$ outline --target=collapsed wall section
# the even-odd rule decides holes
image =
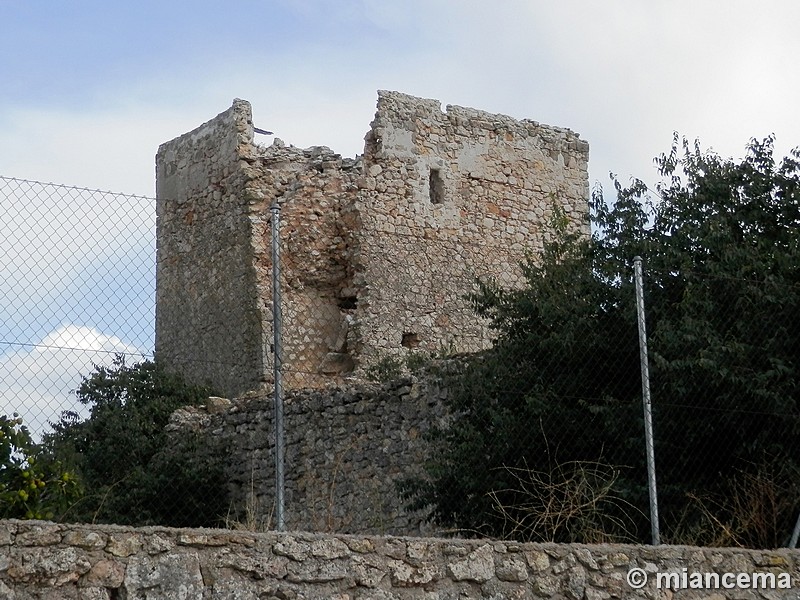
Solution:
[[[263,379],[264,367],[263,316],[256,290],[257,283],[253,259],[251,215],[253,199],[248,190],[250,175],[242,158],[248,154],[252,138],[251,109],[247,102],[236,100],[231,108],[194,130],[162,145],[157,153],[157,220],[156,329],[155,349],[157,358],[192,381],[212,384],[224,393],[238,393],[257,387]]]
[[[280,206],[280,227],[283,359],[286,385],[290,387],[316,386],[329,381],[331,377],[351,372],[354,366],[350,349],[353,345],[352,332],[349,327],[356,304],[356,292],[353,286],[354,273],[351,258],[359,225],[358,216],[353,209],[356,184],[361,172],[360,161],[343,158],[326,147],[300,149],[277,141],[267,148],[253,146],[248,160],[254,175],[250,183],[251,195],[260,198],[258,224],[253,233],[259,298],[264,310],[263,330],[272,335],[272,272],[270,206]]]
[[[485,348],[490,342],[488,329],[470,308],[466,295],[475,289],[476,279],[493,279],[506,287],[520,284],[520,265],[527,253],[540,250],[556,218],[565,221],[569,229],[588,235],[588,144],[571,131],[467,108],[448,106],[444,113],[438,101],[421,99],[395,92],[379,92],[378,111],[367,136],[363,162],[364,174],[357,203],[361,226],[354,262],[363,282],[357,315],[361,362],[367,364],[385,354],[402,354],[413,348],[470,352]]]

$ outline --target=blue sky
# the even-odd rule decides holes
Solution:
[[[608,185],[608,172],[654,180],[653,157],[668,150],[674,130],[726,156],[740,156],[748,139],[775,133],[781,154],[800,144],[800,126],[796,106],[800,93],[800,72],[794,67],[800,52],[800,4],[794,0],[604,0],[495,0],[340,0],[119,1],[0,0],[0,175],[150,196],[154,193],[154,158],[158,145],[193,128],[229,107],[235,96],[252,101],[256,125],[297,146],[327,145],[348,157],[359,153],[374,113],[377,89],[390,89],[573,129],[590,143],[590,180]],[[152,263],[152,241],[135,225],[137,242],[104,250],[87,242],[108,219],[85,217],[80,223],[55,213],[50,222],[93,250],[82,254],[37,238],[36,253],[26,253],[9,232],[0,241],[0,280],[10,281],[49,256],[61,279],[58,293],[43,295],[43,282],[0,286],[0,316],[12,305],[34,307],[28,329],[0,324],[0,333],[27,343],[89,335],[88,347],[149,350],[146,336],[115,320],[148,321],[153,302],[123,312],[121,298],[153,283],[150,275],[133,283],[121,273],[120,256]],[[20,379],[20,369],[39,372],[46,359],[16,346],[4,353],[0,346],[0,410],[4,409],[3,383]],[[108,299],[112,306],[103,316],[86,310],[87,296],[71,292],[88,286],[96,297]],[[72,381],[87,364],[83,353],[69,374],[42,373],[42,380]],[[107,208],[123,222],[131,206],[121,198]],[[30,375],[25,394],[34,395],[38,380]],[[53,392],[38,404],[53,403],[60,392]],[[114,240],[125,236],[112,227]]]
[[[296,145],[326,144],[348,156],[358,152],[374,110],[376,89],[391,89],[573,128],[592,144],[591,179],[606,182],[609,169],[622,175],[652,176],[652,157],[668,148],[674,130],[727,154],[740,153],[748,138],[777,133],[779,149],[787,150],[800,140],[792,103],[800,91],[797,71],[791,67],[800,47],[794,27],[800,20],[800,8],[794,1],[736,1],[591,0],[479,2],[468,0],[225,1],[98,2],[3,1],[0,8],[0,173],[142,194],[153,194],[153,158],[158,144],[190,129],[227,108],[235,96],[252,101],[257,123]]]

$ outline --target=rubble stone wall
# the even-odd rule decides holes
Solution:
[[[443,400],[447,392],[434,378],[408,375],[385,384],[358,383],[324,390],[307,389],[287,391],[284,403],[285,449],[285,518],[288,528],[302,531],[417,536],[436,533],[420,513],[407,510],[398,483],[423,475],[423,466],[430,451],[426,435],[432,426],[443,423],[446,416]],[[189,431],[200,433],[203,440],[200,449],[227,474],[229,485],[230,519],[269,527],[273,524],[275,490],[274,421],[273,398],[266,390],[231,400],[212,397],[205,407],[188,407],[173,414],[167,429],[175,440],[184,439]]]
[[[343,158],[326,147],[315,147],[303,150],[277,142],[268,147],[249,146],[250,195],[262,199],[253,211],[252,220],[258,224],[253,233],[254,263],[257,274],[257,292],[262,308],[263,330],[272,337],[272,275],[270,206],[280,205],[281,273],[283,324],[282,335],[287,387],[311,387],[330,382],[332,376],[352,371],[355,365],[348,350],[348,326],[353,317],[356,293],[353,287],[354,271],[352,259],[359,223],[354,207],[354,194],[361,171],[361,161]],[[264,360],[269,370],[272,365],[272,356],[269,352]]]
[[[526,544],[503,541],[325,535],[301,533],[252,533],[244,531],[121,527],[97,525],[61,525],[41,521],[0,521],[0,597],[11,600],[257,600],[446,600],[459,598],[514,599],[553,598],[599,600],[610,598],[688,599],[796,598],[800,575],[800,550],[761,551],[663,546]],[[760,573],[763,581],[775,576],[776,589],[688,589],[679,578],[687,571],[686,582],[693,573]],[[674,572],[678,577],[676,589],[656,589],[657,572]],[[642,589],[632,589],[627,579],[630,569],[640,569],[649,579]]]
[[[416,350],[469,352],[485,348],[490,342],[487,324],[471,311],[465,295],[474,290],[476,278],[492,278],[510,287],[518,283],[525,252],[538,250],[559,217],[573,230],[588,233],[588,144],[569,130],[457,106],[442,109],[439,102],[392,92],[379,92],[376,116],[366,137],[364,155],[349,160],[322,146],[301,150],[277,140],[267,148],[254,143],[251,105],[238,99],[229,110],[197,129],[161,146],[157,157],[158,191],[158,277],[156,349],[161,359],[194,380],[207,379],[226,395],[237,395],[270,381],[272,321],[271,206],[280,206],[284,369],[289,388],[322,386],[365,368],[388,356],[401,357]]]

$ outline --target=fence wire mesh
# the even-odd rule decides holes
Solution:
[[[0,375],[3,409],[17,411],[38,438],[63,409],[75,410],[86,417],[86,409],[74,400],[81,375],[90,374],[93,364],[109,365],[116,354],[125,354],[134,362],[153,354],[155,291],[155,269],[154,200],[150,198],[2,177],[0,181],[0,318]]]
[[[384,533],[447,533],[555,541],[651,541],[639,346],[632,264],[620,268],[621,279],[610,280],[589,272],[563,270],[560,279],[545,280],[535,265],[476,274],[461,295],[444,294],[446,272],[421,273],[411,258],[397,257],[394,270],[414,318],[386,333],[387,314],[364,318],[365,301],[349,289],[325,290],[284,272],[281,282],[285,419],[285,514],[287,528]],[[126,523],[270,528],[275,526],[275,434],[269,321],[262,332],[267,347],[260,389],[237,400],[212,397],[213,387],[186,385],[152,361],[155,329],[155,208],[153,199],[0,177],[0,410],[6,450],[0,485],[1,515]],[[800,471],[796,460],[800,431],[797,387],[800,287],[784,281],[723,278],[689,270],[649,268],[645,255],[644,270],[655,457],[662,543],[770,547],[786,545],[800,507]],[[419,240],[396,233],[391,246],[419,255]],[[391,290],[374,290],[370,305],[392,306]],[[31,445],[20,438],[16,414],[31,429]],[[43,484],[35,494],[22,479],[25,471]],[[271,318],[267,293],[258,309]],[[289,231],[282,251],[292,250]]]
[[[428,479],[414,488],[418,499],[432,504],[439,522],[470,533],[545,541],[651,541],[640,364],[632,279],[605,283],[613,292],[602,297],[597,286],[583,287],[578,274],[553,285],[537,280],[520,292],[487,291],[477,300],[494,319],[498,336],[491,349],[470,358],[451,382],[447,404],[454,417],[438,434],[427,468]],[[794,376],[799,362],[794,300],[796,284],[713,277],[702,273],[649,271],[646,282],[657,495],[663,541],[670,543],[770,547],[787,545],[798,511],[798,410]]]

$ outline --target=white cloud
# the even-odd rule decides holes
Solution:
[[[92,328],[73,325],[64,325],[48,334],[35,345],[14,349],[0,355],[0,412],[7,414],[18,413],[36,437],[50,429],[47,423],[57,421],[62,411],[72,410],[86,417],[87,409],[78,402],[75,391],[79,386],[83,377],[89,375],[96,365],[110,365],[117,353],[132,354],[131,360],[135,362],[144,358],[140,350],[118,338],[104,334]]]

